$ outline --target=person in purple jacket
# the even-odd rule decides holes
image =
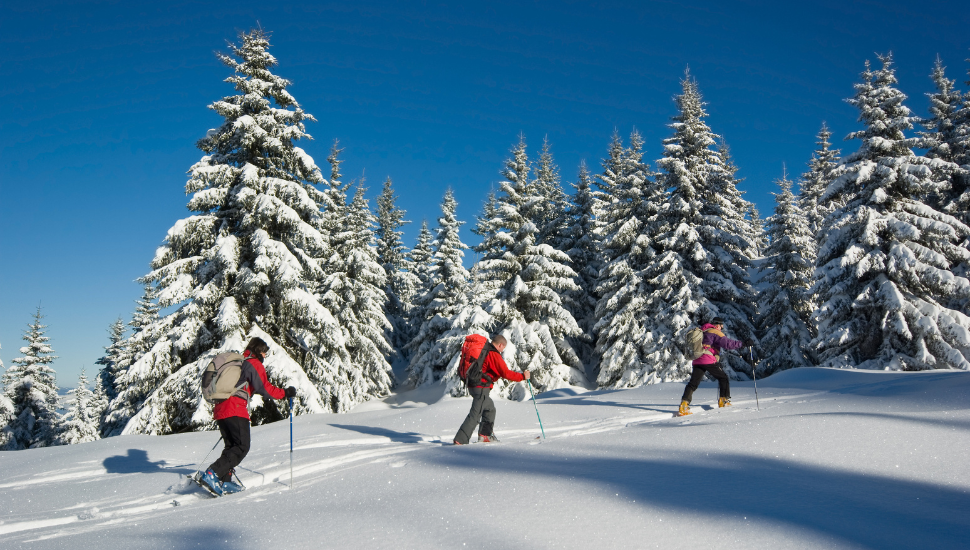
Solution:
[[[693,393],[707,372],[718,381],[719,389],[718,407],[730,406],[730,395],[729,378],[718,364],[721,349],[739,349],[744,346],[742,342],[726,337],[723,332],[724,320],[716,316],[711,322],[703,325],[702,329],[704,333],[703,341],[704,353],[692,362],[693,371],[684,392],[680,406],[678,416],[683,416],[691,414],[689,407]]]

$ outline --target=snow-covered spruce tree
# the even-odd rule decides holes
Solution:
[[[941,60],[937,58],[931,77],[936,87],[936,91],[927,95],[930,100],[930,117],[920,121],[927,130],[920,133],[924,140],[919,146],[927,148],[926,157],[956,163],[959,167],[951,173],[948,188],[926,199],[932,206],[955,216],[965,223],[970,223],[970,102],[965,95],[955,88],[955,82],[947,78]]]
[[[645,298],[651,294],[643,274],[656,255],[651,236],[663,191],[656,184],[656,176],[642,160],[642,139],[636,130],[630,136],[630,147],[616,152],[611,144],[610,156],[604,163],[604,172],[599,178],[612,193],[610,200],[601,204],[597,237],[602,248],[602,266],[599,271],[594,331],[597,335],[595,352],[600,358],[597,382],[598,387],[625,388],[656,382],[664,373],[657,368],[663,366],[647,358],[648,329],[650,312],[645,308]]]
[[[72,397],[70,406],[63,419],[57,442],[61,445],[67,445],[88,442],[100,439],[99,418],[92,406],[94,399],[94,395],[87,387],[88,381],[83,368],[76,387],[68,392]]]
[[[712,178],[714,194],[710,202],[716,216],[721,219],[721,229],[739,237],[735,250],[728,250],[733,256],[744,256],[749,266],[752,259],[760,257],[767,242],[764,227],[756,206],[743,198],[744,193],[738,189],[743,179],[735,177],[738,169],[734,162],[727,144],[721,139],[717,148],[724,170],[716,173],[716,177]],[[749,306],[753,309],[753,301]]]
[[[814,152],[811,160],[808,164],[809,170],[802,175],[799,181],[799,192],[798,199],[800,208],[806,216],[808,228],[816,242],[811,251],[813,261],[817,245],[822,240],[825,217],[835,209],[845,204],[847,198],[841,195],[834,196],[822,203],[821,198],[828,186],[838,174],[840,164],[839,149],[832,149],[829,140],[831,132],[824,122],[817,136],[817,148]]]
[[[101,366],[97,378],[105,389],[106,397],[113,400],[117,395],[115,386],[117,377],[130,362],[130,355],[127,349],[127,341],[125,337],[126,328],[123,319],[119,318],[108,328],[109,345],[105,347],[105,355],[94,362]]]
[[[341,383],[330,399],[338,404],[334,412],[343,412],[366,400],[387,395],[394,384],[391,367],[386,358],[393,352],[385,336],[390,325],[384,312],[386,275],[383,267],[379,264],[374,244],[374,232],[375,220],[365,197],[366,189],[361,181],[357,186],[352,202],[343,209],[344,216],[339,233],[330,236],[333,253],[326,266],[327,275],[321,288],[320,302],[334,315],[342,331],[342,340],[349,356],[349,362],[345,376],[348,383]]]
[[[521,137],[502,173],[506,179],[500,185],[503,194],[499,197],[493,227],[497,228],[492,249],[486,252],[478,267],[487,288],[498,287],[497,294],[483,306],[485,311],[492,316],[493,330],[504,335],[510,342],[504,356],[510,368],[533,371],[532,384],[540,391],[571,385],[583,386],[587,383],[583,365],[567,338],[578,336],[581,331],[570,313],[562,304],[562,294],[579,290],[574,280],[576,273],[568,266],[569,257],[563,252],[537,242],[538,228],[534,220],[538,210],[536,205],[546,199],[537,194],[537,185],[527,177],[529,169],[525,140]],[[503,380],[496,384],[496,395],[522,400],[527,394],[522,384],[510,384]]]
[[[428,227],[427,221],[423,220],[415,245],[409,253],[409,260],[413,268],[413,272],[417,286],[414,292],[412,302],[412,312],[409,320],[413,326],[409,330],[416,332],[424,318],[419,302],[420,298],[429,292],[435,286],[433,261],[434,251],[433,247],[434,236]]]
[[[0,391],[0,450],[6,449],[11,439],[11,433],[8,425],[14,416],[14,408],[12,403],[3,391]],[[2,361],[0,359],[0,369],[5,369]]]
[[[757,367],[759,377],[789,368],[808,366],[812,364],[810,355],[814,324],[811,317],[815,309],[808,291],[812,284],[812,275],[814,268],[814,257],[806,256],[806,251],[815,251],[814,235],[791,190],[792,182],[784,177],[777,182],[782,192],[775,194],[776,204],[774,214],[767,221],[767,228],[770,240],[761,269],[765,274],[761,281],[764,289],[759,297],[758,329],[762,335],[760,345],[764,355]]]
[[[675,135],[664,140],[664,156],[656,162],[663,172],[659,179],[663,188],[670,191],[658,214],[658,234],[655,241],[659,254],[643,276],[653,291],[646,298],[646,307],[652,324],[647,338],[650,360],[658,365],[664,380],[676,380],[688,375],[691,362],[685,358],[679,345],[692,323],[705,322],[716,316],[725,318],[727,332],[744,340],[753,339],[755,330],[752,324],[754,299],[748,276],[750,243],[745,238],[737,221],[744,216],[732,211],[737,205],[730,192],[735,182],[730,162],[714,147],[718,138],[705,123],[704,103],[695,80],[687,73],[682,82],[682,94],[676,97],[679,112],[670,125]],[[720,363],[729,376],[739,379],[738,371],[751,372],[746,358],[724,352]]]
[[[410,328],[410,315],[415,292],[419,284],[408,256],[408,251],[401,239],[403,232],[398,229],[411,222],[404,220],[405,211],[396,206],[397,197],[394,192],[390,177],[385,180],[382,192],[377,199],[377,226],[375,233],[378,261],[384,269],[386,276],[385,292],[387,296],[385,311],[388,321],[392,327],[388,335],[388,339],[396,355],[404,356],[404,348],[414,335]]]
[[[813,342],[820,366],[902,370],[953,368],[970,370],[970,317],[942,305],[950,300],[970,297],[970,281],[952,274],[951,265],[970,259],[970,252],[958,244],[970,235],[970,229],[954,217],[938,211],[917,199],[944,189],[953,164],[916,155],[911,148],[918,140],[907,139],[903,132],[912,128],[914,118],[903,103],[906,96],[894,86],[896,82],[891,55],[879,56],[883,68],[872,71],[868,62],[855,94],[848,102],[858,108],[864,128],[848,136],[861,141],[860,148],[845,159],[845,172],[830,185],[824,197],[843,192],[852,199],[829,217],[832,224],[818,253],[816,290],[821,302],[816,314],[819,334]]]
[[[563,241],[568,224],[566,216],[569,205],[568,198],[562,186],[558,166],[554,163],[549,140],[545,138],[540,156],[535,165],[535,195],[542,198],[537,204],[536,217],[535,223],[538,229],[537,239],[539,244],[548,244],[554,248],[564,250]]]
[[[461,241],[459,230],[464,223],[456,219],[457,204],[452,190],[448,189],[443,197],[435,240],[432,244],[431,273],[432,286],[428,292],[418,298],[418,304],[423,316],[417,334],[408,345],[411,352],[411,360],[408,367],[408,383],[411,388],[442,380],[453,357],[461,348],[465,334],[450,334],[455,316],[468,302],[468,290],[469,274],[463,265],[464,251],[470,248]]]
[[[196,145],[207,154],[191,168],[185,192],[192,195],[187,207],[195,214],[174,224],[152,262],[152,270],[142,281],[158,285],[158,307],[177,309],[152,325],[159,338],[127,371],[123,381],[129,384],[114,400],[138,411],[126,425],[125,433],[160,434],[201,429],[211,425],[211,417],[201,395],[197,377],[214,354],[230,348],[239,351],[251,335],[264,334],[298,363],[279,359],[266,367],[271,381],[299,388],[296,413],[328,410],[316,384],[309,384],[301,365],[328,364],[332,358],[321,354],[320,344],[340,332],[332,315],[314,297],[307,285],[321,273],[318,259],[325,254],[325,239],[318,228],[320,193],[314,185],[325,182],[312,158],[294,143],[306,137],[304,121],[314,119],[304,111],[286,89],[290,82],[273,74],[270,69],[278,63],[268,52],[270,38],[262,30],[240,34],[240,44],[232,46],[232,54],[217,54],[235,73],[225,80],[234,85],[238,93],[209,105],[226,120],[220,127],[209,131]],[[127,412],[114,407],[108,422],[117,425]]]
[[[2,375],[5,394],[12,406],[12,417],[7,425],[8,438],[5,450],[18,450],[56,445],[61,419],[57,411],[57,387],[54,370],[50,366],[57,358],[49,344],[50,338],[44,334],[47,326],[42,324],[43,315],[39,306],[23,335],[27,345],[19,349],[23,356],[12,359],[12,366]]]
[[[573,186],[575,190],[567,210],[566,217],[568,224],[561,244],[577,274],[576,281],[579,290],[566,294],[564,302],[576,321],[582,333],[569,339],[584,365],[589,377],[600,362],[595,353],[594,315],[597,299],[596,288],[602,257],[599,244],[595,236],[595,216],[592,178],[584,161],[580,164],[577,182]]]

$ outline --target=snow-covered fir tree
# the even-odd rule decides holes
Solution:
[[[209,131],[196,145],[206,153],[191,169],[185,192],[192,195],[187,206],[195,214],[174,224],[160,247],[143,282],[157,285],[159,307],[176,309],[144,330],[158,335],[151,348],[128,368],[120,381],[126,385],[114,401],[107,422],[119,425],[135,410],[124,432],[160,434],[203,428],[212,424],[197,379],[212,355],[232,344],[238,352],[251,335],[265,334],[296,362],[277,361],[280,371],[267,370],[273,382],[299,387],[296,412],[325,410],[318,384],[305,384],[306,375],[299,366],[329,364],[332,359],[320,346],[341,334],[335,318],[316,299],[308,285],[321,275],[320,259],[326,255],[326,240],[319,230],[319,204],[323,199],[315,186],[325,182],[312,158],[294,143],[308,137],[303,123],[314,118],[303,111],[287,89],[290,82],[270,72],[278,62],[268,51],[270,38],[261,29],[240,35],[240,43],[218,58],[234,72],[227,80],[238,92],[208,106],[225,119],[220,127]]]
[[[459,229],[464,223],[456,218],[457,203],[452,190],[448,189],[443,198],[435,238],[432,244],[431,270],[430,274],[431,284],[429,291],[416,299],[422,315],[421,322],[416,335],[408,345],[411,352],[411,360],[408,367],[408,383],[412,388],[442,380],[453,357],[460,349],[465,334],[448,334],[453,327],[454,318],[468,302],[469,273],[463,266],[464,251],[470,248],[461,241]]]
[[[67,392],[72,396],[68,412],[64,415],[58,439],[58,444],[65,445],[75,444],[93,441],[100,438],[99,418],[101,413],[97,409],[98,405],[91,390],[87,388],[88,380],[82,368],[76,388]]]
[[[721,228],[731,235],[737,235],[738,241],[734,247],[737,251],[728,250],[733,256],[744,256],[749,266],[752,259],[760,257],[766,242],[765,230],[756,206],[743,198],[744,192],[740,191],[739,186],[744,180],[736,176],[738,169],[734,162],[727,144],[722,139],[717,148],[724,170],[713,173],[717,176],[712,178],[714,194],[711,201],[714,212],[721,220]]]
[[[814,267],[814,257],[806,256],[806,251],[815,251],[814,235],[792,191],[792,183],[786,176],[777,181],[781,192],[775,194],[776,204],[774,214],[767,221],[767,228],[770,240],[760,271],[766,273],[761,280],[763,290],[759,298],[759,310],[758,327],[762,335],[760,346],[764,356],[757,366],[759,376],[764,376],[780,370],[811,365],[810,346],[813,335],[814,324],[811,317],[815,309],[809,295]]]
[[[808,165],[809,170],[802,175],[799,181],[799,193],[798,197],[799,205],[805,216],[808,224],[808,229],[815,241],[807,257],[814,261],[818,243],[823,239],[823,231],[826,216],[835,209],[845,204],[846,197],[839,195],[831,196],[823,202],[822,198],[828,186],[837,176],[840,165],[840,150],[832,149],[829,140],[831,132],[824,122],[817,136],[817,146]]]
[[[342,342],[350,358],[345,377],[335,389],[329,399],[337,405],[334,412],[344,412],[353,406],[366,400],[387,395],[394,384],[391,366],[386,360],[393,350],[385,336],[390,325],[384,312],[386,275],[383,267],[379,264],[374,244],[374,232],[375,220],[365,197],[366,189],[361,181],[357,186],[352,202],[343,209],[344,217],[338,233],[331,236],[333,254],[326,265],[327,275],[321,288],[320,302],[334,315],[342,331]]]
[[[538,229],[537,239],[539,244],[547,244],[559,250],[564,250],[563,241],[568,224],[567,217],[567,211],[569,207],[569,200],[562,186],[559,170],[553,159],[550,141],[545,137],[539,158],[535,164],[535,171],[534,192],[537,197],[541,197],[536,206],[535,223]]]
[[[645,299],[651,291],[643,275],[655,256],[651,233],[662,196],[654,175],[643,161],[642,138],[635,130],[631,135],[629,148],[617,148],[617,137],[610,144],[609,155],[603,164],[604,172],[598,178],[604,191],[610,193],[609,200],[601,201],[598,218],[597,238],[601,247],[602,263],[595,291],[598,296],[594,314],[596,321],[593,330],[597,337],[595,351],[600,360],[596,384],[601,387],[624,388],[654,382],[664,375],[663,365],[647,357],[648,328],[650,311],[645,308]]]
[[[859,149],[844,159],[845,172],[829,186],[826,196],[842,193],[852,199],[829,217],[831,224],[817,256],[817,293],[821,301],[817,314],[818,335],[813,343],[821,366],[906,370],[938,368],[970,369],[970,317],[944,306],[950,300],[970,297],[970,281],[950,272],[954,264],[967,261],[970,254],[960,243],[970,236],[970,229],[955,217],[938,211],[918,199],[945,189],[947,177],[955,166],[940,159],[931,159],[915,154],[912,148],[919,140],[907,139],[903,131],[912,129],[914,118],[903,102],[907,97],[897,89],[891,55],[879,56],[882,67],[874,71],[868,63],[853,98],[846,101],[858,108],[864,128],[848,137],[862,141]]]
[[[592,178],[586,165],[583,161],[580,166],[577,181],[573,186],[575,192],[572,196],[566,215],[568,224],[561,244],[577,274],[576,281],[578,290],[567,294],[565,304],[575,319],[582,333],[576,337],[570,339],[574,348],[585,366],[587,375],[591,374],[600,361],[595,354],[594,316],[597,299],[596,288],[602,257],[599,244],[595,235],[595,204]]]
[[[127,348],[127,342],[125,337],[126,327],[122,319],[118,318],[108,329],[109,345],[105,347],[105,355],[94,362],[101,366],[97,378],[105,390],[106,396],[109,400],[117,397],[116,380],[130,362],[130,355]]]
[[[12,416],[7,425],[7,441],[6,450],[18,450],[56,445],[61,419],[57,411],[57,387],[55,373],[50,365],[57,359],[46,335],[47,326],[42,324],[43,315],[39,306],[23,337],[27,345],[20,348],[21,357],[14,358],[11,365],[3,375],[4,392],[12,407]]]
[[[927,157],[955,163],[959,167],[950,174],[948,187],[933,196],[928,197],[928,201],[936,208],[958,217],[965,223],[970,223],[970,100],[955,87],[955,82],[945,76],[945,68],[938,56],[931,76],[937,91],[927,94],[930,101],[930,117],[920,121],[927,131],[920,133],[925,140],[919,145],[927,149]]]
[[[394,192],[391,179],[387,177],[381,194],[377,199],[377,226],[375,233],[378,261],[384,269],[386,276],[385,292],[387,296],[385,312],[391,328],[388,339],[396,354],[403,354],[406,345],[414,335],[411,329],[410,316],[413,305],[414,295],[420,285],[408,255],[408,250],[401,240],[403,232],[398,229],[411,222],[404,220],[405,211],[396,206],[397,197]]]
[[[0,391],[0,450],[7,448],[8,444],[11,439],[11,435],[9,425],[14,416],[14,408],[12,403],[4,391]],[[4,369],[4,364],[0,359],[0,369]]]
[[[528,178],[529,167],[524,136],[520,138],[502,172],[504,177],[492,227],[498,228],[493,238],[494,244],[477,266],[484,288],[498,288],[496,295],[484,305],[484,311],[491,315],[494,331],[502,334],[510,341],[504,356],[510,367],[520,370],[529,369],[533,374],[532,384],[540,391],[571,385],[585,385],[586,378],[583,365],[567,339],[582,334],[576,321],[563,305],[562,295],[579,290],[567,255],[547,244],[538,243],[538,229],[535,219],[540,211],[536,205],[544,200],[537,192],[537,185]],[[525,398],[526,393],[521,384],[509,384],[503,381],[496,384],[496,394],[515,399]]]
[[[428,293],[434,286],[433,278],[434,270],[433,263],[434,251],[433,247],[434,236],[428,227],[427,221],[423,219],[421,228],[417,237],[415,246],[411,250],[409,256],[410,263],[413,267],[412,271],[416,278],[417,287],[414,293],[412,318],[412,323],[419,325],[423,317],[417,304],[420,297]],[[416,330],[417,326],[411,329]]]
[[[652,290],[645,300],[652,324],[646,340],[650,358],[662,371],[661,380],[683,379],[690,371],[690,361],[685,358],[679,344],[692,324],[706,322],[717,315],[725,319],[727,333],[743,340],[753,339],[754,298],[748,275],[752,245],[745,237],[740,203],[737,199],[733,166],[723,153],[715,148],[718,138],[707,125],[703,101],[696,82],[688,73],[682,81],[682,94],[676,97],[679,114],[672,119],[673,136],[664,140],[664,156],[656,162],[663,172],[660,179],[663,188],[671,191],[658,212],[658,234],[655,239],[659,253],[644,276]],[[725,352],[721,359],[721,365],[730,377],[740,378],[738,372],[752,372],[747,358]]]

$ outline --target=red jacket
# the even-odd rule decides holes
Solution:
[[[493,382],[501,378],[516,382],[524,380],[524,374],[509,369],[500,353],[494,350],[490,350],[482,366],[483,376],[481,382],[482,387],[493,388]]]
[[[246,389],[251,397],[254,393],[258,393],[265,399],[284,399],[285,391],[272,385],[269,381],[264,367],[259,359],[251,356],[249,350],[243,354],[247,359],[242,366],[242,371],[239,382],[247,382]],[[233,396],[213,406],[213,415],[215,420],[220,420],[232,417],[240,417],[250,419],[247,401],[237,396]]]

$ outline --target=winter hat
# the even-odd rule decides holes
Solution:
[[[711,324],[716,325],[724,325],[725,323],[722,317],[716,317],[711,320]]]

